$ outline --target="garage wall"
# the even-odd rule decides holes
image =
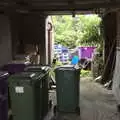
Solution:
[[[9,20],[7,16],[1,15],[0,16],[0,66],[6,63],[7,63],[12,60],[12,52],[11,47],[12,49],[11,44],[11,39],[10,35],[11,37],[10,32]]]
[[[117,22],[116,12],[113,12],[106,14],[103,18],[104,34],[104,59],[105,67],[103,75],[103,79],[102,82],[103,84],[109,81],[109,79],[110,81],[113,75],[113,72],[115,64],[116,47],[116,43],[117,29],[117,24],[116,20]]]
[[[39,45],[40,61],[41,64],[43,64],[47,63],[46,54],[47,53],[46,48],[46,43],[45,38],[46,40],[45,36],[46,38],[45,33],[46,35],[45,26],[45,18],[47,18],[41,15],[29,14],[20,14],[14,13],[16,14],[11,15],[10,19],[11,23],[12,34],[13,50],[12,48],[15,57],[16,54],[23,54],[25,53],[24,49],[27,44],[36,45],[36,44]],[[21,41],[22,43],[22,45],[21,46],[20,45]],[[17,46],[20,46],[20,47],[19,47]],[[19,51],[21,52],[18,52]]]

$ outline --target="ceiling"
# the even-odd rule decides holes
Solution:
[[[86,11],[87,12],[92,12],[97,9],[102,8],[120,8],[120,0],[0,0],[0,10],[6,11],[10,11],[27,12],[33,12],[37,13],[38,12],[42,12],[44,11],[45,13],[52,14],[56,14],[63,13],[61,14],[67,13],[78,12],[82,12],[82,13]]]

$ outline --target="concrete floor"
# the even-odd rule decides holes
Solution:
[[[98,84],[91,81],[89,80],[91,79],[87,79],[83,78],[85,79],[81,79],[80,86],[80,102],[81,114],[82,115],[78,116],[74,114],[61,114],[59,113],[56,118],[51,116],[53,116],[53,114],[51,111],[45,119],[46,120],[78,120],[120,120],[120,116],[118,112],[117,114],[116,103],[114,96],[112,95],[112,91],[104,89],[101,85]],[[51,91],[50,95],[51,96],[49,97],[53,99],[53,103],[56,104],[56,98],[55,91]]]

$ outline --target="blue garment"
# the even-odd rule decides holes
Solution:
[[[78,64],[79,60],[79,57],[77,56],[73,56],[71,63],[71,64],[75,65]]]

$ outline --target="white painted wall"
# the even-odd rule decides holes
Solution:
[[[120,105],[120,12],[118,12],[117,17],[117,40],[116,55],[116,62],[114,74],[113,81],[113,94],[114,94],[118,104]]]

